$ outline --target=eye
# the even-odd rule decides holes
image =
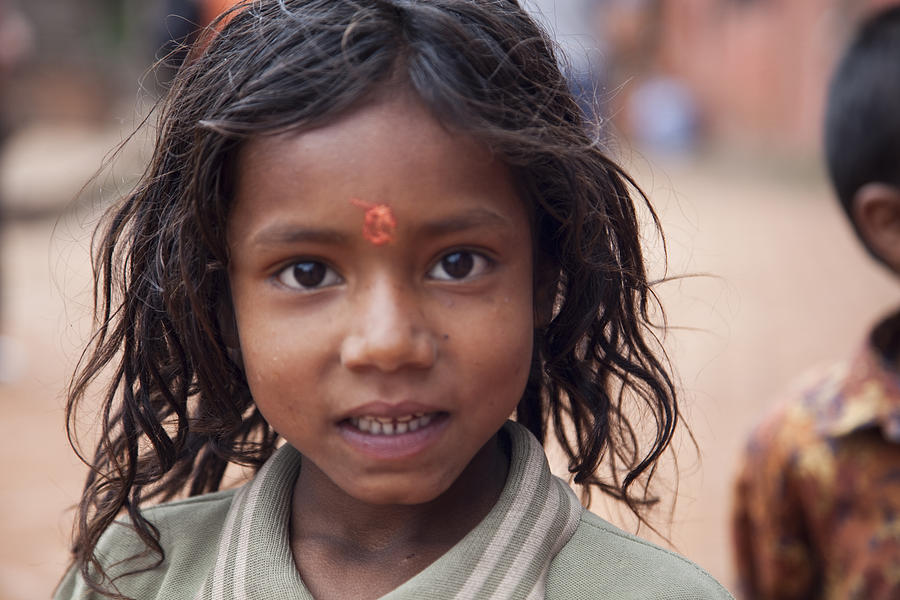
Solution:
[[[429,278],[445,281],[453,281],[476,277],[484,273],[491,265],[491,261],[483,255],[469,251],[456,251],[446,255],[432,267],[428,274]]]
[[[277,278],[279,282],[290,288],[298,290],[309,291],[342,283],[342,278],[330,267],[319,261],[303,261],[292,264],[278,273]]]

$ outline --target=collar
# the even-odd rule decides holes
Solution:
[[[873,330],[868,340],[851,361],[831,368],[815,387],[804,394],[804,404],[815,414],[818,429],[824,434],[835,437],[843,436],[865,429],[878,428],[887,440],[900,444],[900,372],[897,367],[896,359],[891,360],[887,356],[897,356],[894,352],[888,352],[889,344],[900,337],[900,312],[880,322]]]
[[[565,482],[551,474],[541,445],[527,429],[513,422],[507,422],[501,431],[510,439],[511,459],[508,477],[497,503],[483,520],[447,553],[402,585],[384,596],[383,600],[506,598],[543,598],[545,582],[551,561],[572,536],[579,522],[583,509],[577,497]],[[207,576],[196,600],[236,600],[284,597],[313,600],[293,562],[289,541],[289,525],[292,489],[302,462],[300,453],[288,444],[275,452],[254,478],[237,493],[227,516],[219,542],[214,569]]]

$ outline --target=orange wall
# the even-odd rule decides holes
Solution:
[[[664,69],[685,79],[698,96],[708,133],[717,138],[769,143],[776,139],[789,150],[818,148],[824,96],[831,68],[858,20],[878,5],[897,4],[898,0],[680,0],[663,0],[661,60]]]

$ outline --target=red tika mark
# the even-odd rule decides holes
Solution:
[[[374,245],[382,245],[387,244],[393,241],[396,227],[396,220],[390,207],[386,204],[371,204],[355,198],[349,201],[355,206],[365,209],[363,229],[363,236]]]

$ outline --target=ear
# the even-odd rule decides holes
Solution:
[[[542,329],[548,326],[553,317],[554,307],[557,295],[559,278],[560,274],[558,265],[549,257],[542,255],[536,258],[534,288],[534,325],[536,329]]]
[[[237,364],[239,368],[243,369],[243,365],[238,331],[232,299],[229,291],[226,291],[223,298],[219,303],[217,309],[217,319],[221,334],[231,360]]]
[[[852,215],[860,235],[873,253],[895,272],[900,274],[900,188],[886,183],[874,182],[865,185],[858,190],[853,200]]]

